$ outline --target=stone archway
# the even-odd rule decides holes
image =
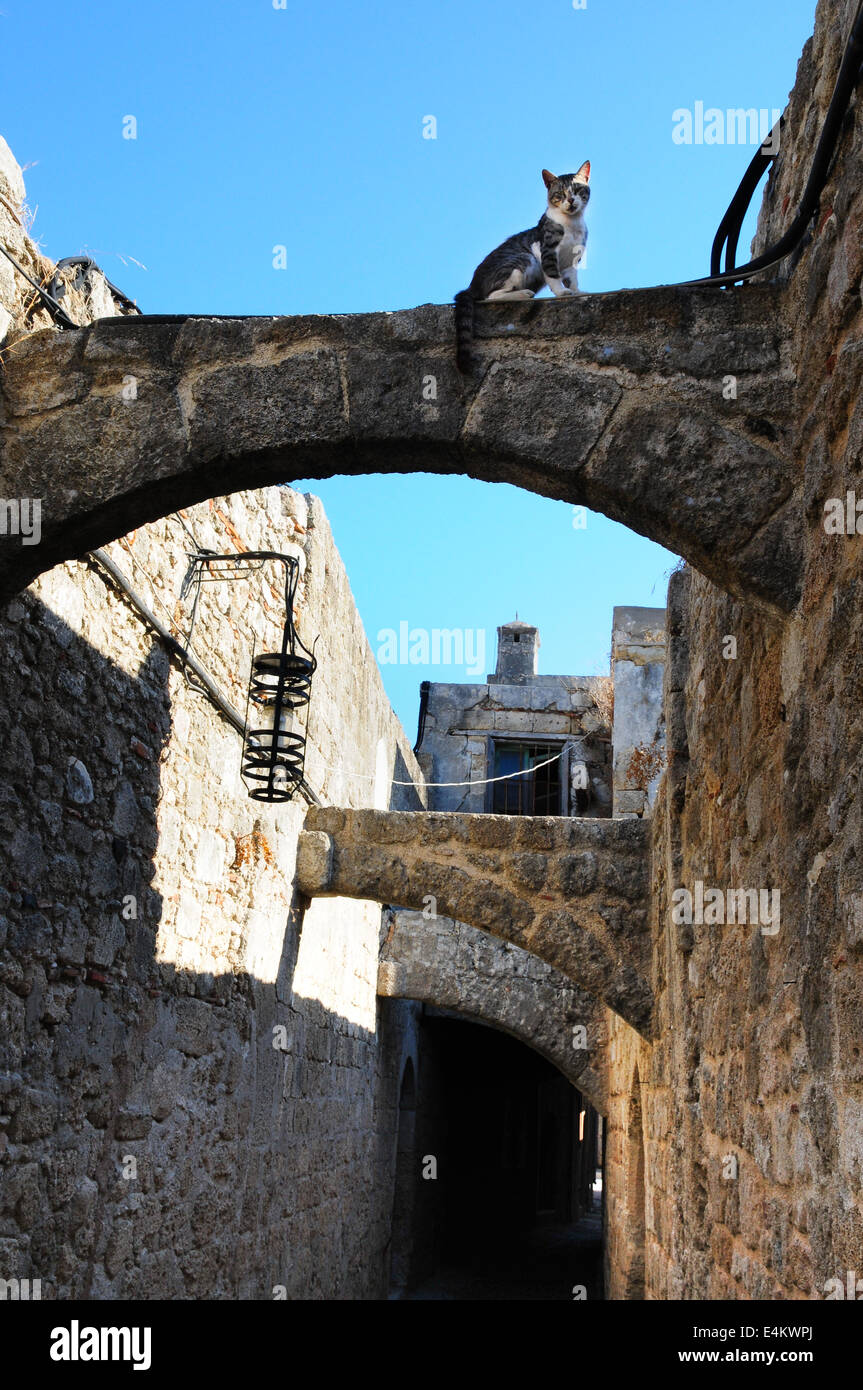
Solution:
[[[653,1020],[648,911],[650,843],[650,823],[644,820],[510,817],[479,814],[374,811],[311,807],[298,846],[297,883],[305,895],[354,897],[422,910],[431,896],[437,913],[468,924],[521,947],[547,962],[616,1012],[645,1037],[652,1038]]]
[[[608,1103],[606,1011],[601,1003],[566,976],[530,952],[466,924],[443,917],[425,917],[422,912],[396,910],[391,913],[388,933],[381,953],[377,993],[384,997],[413,999],[492,1026],[520,1040],[553,1063],[601,1115],[606,1115]]]
[[[428,306],[396,313],[284,318],[119,317],[72,332],[39,331],[18,345],[2,376],[2,496],[41,500],[41,544],[0,547],[0,600],[25,587],[37,574],[184,506],[218,494],[335,473],[432,471],[506,482],[597,510],[676,551],[730,593],[781,613],[793,608],[799,595],[800,509],[792,499],[796,478],[788,445],[794,377],[786,362],[782,290],[769,285],[733,292],[672,288],[617,292],[549,302],[478,306],[478,376],[466,382],[454,369],[452,306]],[[725,400],[720,385],[730,374],[739,385],[735,400]]]

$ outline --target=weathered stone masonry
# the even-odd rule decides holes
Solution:
[[[239,780],[240,740],[207,699],[193,693],[129,605],[95,569],[73,563],[52,572],[9,606],[2,631],[3,784],[0,819],[5,861],[0,896],[0,1267],[5,1277],[42,1279],[42,1298],[270,1298],[279,1286],[291,1297],[378,1297],[385,1293],[399,1082],[414,1043],[415,1004],[388,1001],[383,1014],[376,1004],[381,909],[369,903],[303,904],[292,878],[303,803],[275,809],[251,802]],[[410,749],[388,705],[319,501],[275,489],[191,508],[184,520],[200,543],[220,551],[274,544],[299,556],[304,569],[297,620],[307,641],[320,634],[308,776],[323,795],[365,805],[394,777],[421,782]],[[277,575],[206,589],[193,642],[225,691],[241,708],[253,631],[259,644],[275,634],[281,615]],[[186,626],[190,609],[178,599],[189,539],[179,518],[167,518],[110,549],[152,608]]]
[[[525,947],[600,998],[648,1036],[652,1034],[650,989],[638,968],[647,947],[645,932],[648,857],[645,827],[636,821],[580,820],[575,818],[478,816],[437,813],[358,812],[315,806],[309,810],[299,848],[298,883],[306,894],[373,898],[420,910],[426,895],[433,894],[440,913]]]
[[[799,595],[799,513],[787,448],[794,375],[786,353],[783,296],[771,286],[738,293],[665,289],[621,292],[545,303],[479,307],[478,340],[489,370],[466,388],[452,361],[452,310],[433,306],[391,314],[269,319],[106,319],[77,333],[34,333],[10,355],[3,384],[2,474],[7,495],[43,498],[43,540],[37,551],[0,552],[0,594],[14,592],[45,567],[214,493],[336,473],[426,470],[509,482],[603,512],[679,552],[734,593],[786,612]],[[736,373],[745,411],[722,398],[721,378]],[[436,377],[438,400],[423,401],[422,379]],[[136,399],[123,398],[124,379],[136,380]]]
[[[301,475],[425,468],[504,480],[599,509],[681,552],[693,565],[670,584],[664,707],[667,767],[649,819],[573,824],[651,837],[651,891],[637,974],[650,991],[649,1030],[607,1012],[607,1282],[613,1298],[811,1298],[858,1263],[863,1239],[863,911],[861,643],[859,536],[828,534],[823,523],[825,501],[863,493],[862,314],[863,144],[858,103],[849,115],[820,211],[806,242],[773,284],[726,292],[659,289],[479,311],[480,377],[464,394],[451,366],[451,310],[428,307],[396,315],[294,320],[104,322],[75,334],[34,333],[9,359],[3,385],[4,493],[45,497],[45,548],[2,547],[6,593],[44,568],[213,492]],[[16,1185],[3,1216],[26,1274],[46,1260],[63,1288],[254,1291],[263,1272],[276,1283],[285,1222],[300,1220],[305,1255],[291,1287],[372,1291],[382,1287],[354,1236],[328,1250],[340,1184],[325,1193],[321,1218],[283,1216],[277,1193],[260,1221],[261,1190],[250,1170],[233,1266],[217,1241],[163,1230],[151,1193],[118,1188],[116,1157],[144,1107],[139,1094],[156,1063],[123,1027],[106,1042],[90,1111],[77,1076],[89,1011],[104,1007],[98,980],[44,1003],[58,928],[39,901],[63,901],[63,881],[39,898],[38,799],[78,810],[61,765],[43,789],[13,791],[10,826],[21,860],[10,901],[9,1033],[23,1045],[40,1029],[24,1090],[13,1076]],[[428,844],[383,808],[353,810],[347,784],[307,818],[324,892],[364,893],[415,908],[428,871],[439,875],[442,910],[488,932],[495,926],[464,911],[491,885],[502,903],[525,902],[519,946],[552,943],[554,968],[576,979],[585,970],[572,944],[600,942],[600,968],[586,984],[606,1003],[609,926],[595,901],[588,932],[573,930],[574,908],[555,881],[555,843],[546,852],[557,924],[548,934],[526,886],[515,892],[518,852],[477,842],[470,817],[430,817]],[[757,244],[772,243],[794,211],[856,3],[821,1],[791,99],[782,150],[765,194]],[[671,922],[671,893],[698,880],[721,887],[780,887],[782,930]],[[80,737],[73,669],[61,701],[16,684],[8,694],[19,728],[39,723],[38,700],[49,697],[67,760]],[[192,1212],[197,1180],[211,1209],[249,1148],[227,1139],[224,1169],[180,1177],[175,1207]],[[338,1106],[322,1100],[313,1126],[305,1093],[292,1132],[332,1133]],[[108,1224],[91,1186],[114,1202],[120,1264],[107,1254]],[[24,660],[39,682],[39,623],[26,623]],[[48,1207],[56,1213],[36,1249],[19,1235]],[[191,1035],[203,1001],[183,996],[179,1028]],[[351,1230],[380,1231],[371,1192]],[[139,407],[130,411],[119,391],[126,372],[139,380]],[[438,404],[423,403],[419,385],[429,371],[438,377]],[[61,1184],[53,1156],[70,1148],[70,1177]],[[448,848],[461,872],[447,901]],[[315,1045],[324,1054],[333,1035],[322,1021]],[[722,398],[725,376],[737,376],[737,399]],[[45,939],[44,959],[29,961],[30,944]],[[181,1119],[197,1114],[193,1087]],[[67,1062],[67,1027],[79,1051]],[[52,762],[35,748],[34,769]]]
[[[444,916],[428,917],[419,912],[393,910],[381,954],[377,993],[383,997],[414,999],[509,1032],[552,1061],[602,1115],[608,1106],[605,1091],[607,1077],[605,1009],[599,1001],[533,953]],[[588,1043],[583,1047],[573,1046],[575,1029],[583,1029]]]
[[[644,1171],[642,1230],[648,1295],[655,1298],[823,1298],[826,1281],[858,1267],[863,1239],[863,1052],[863,959],[861,955],[861,700],[860,539],[824,531],[825,501],[861,490],[863,443],[861,271],[863,267],[863,144],[858,93],[818,215],[803,252],[783,268],[796,379],[791,450],[803,543],[802,598],[788,622],[777,624],[728,597],[697,572],[674,577],[669,592],[666,702],[669,766],[655,812],[654,978],[661,1046],[649,1051],[612,1019],[609,1187],[616,1213],[609,1253],[612,1292],[624,1290],[631,1253],[625,1239],[627,1220],[640,1218],[624,1182],[634,1169],[632,1116],[639,1113]],[[764,198],[757,243],[761,250],[781,233],[799,196],[856,3],[819,4],[814,38],[805,48],[787,115],[783,149]],[[674,927],[670,920],[670,891],[698,880],[718,885],[779,886],[782,893],[782,926],[775,938],[741,927]],[[723,1178],[727,1154],[737,1158],[737,1179]],[[727,634],[737,641],[736,659],[722,655]]]
[[[434,810],[482,813],[494,809],[495,750],[498,745],[529,744],[547,745],[549,754],[560,753],[558,803],[550,814],[606,816],[611,812],[610,726],[611,678],[537,674],[539,629],[516,621],[499,626],[497,666],[484,683],[428,682],[421,740],[417,748],[418,762],[433,789],[432,802]]]
[[[612,660],[614,707],[614,731],[612,777],[614,815],[644,815],[652,809],[665,766],[665,738],[663,692],[666,655],[665,610],[619,606],[614,611],[612,638]]]

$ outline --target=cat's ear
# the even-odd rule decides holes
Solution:
[[[588,184],[589,182],[591,165],[589,160],[584,162],[577,172],[574,177],[577,182]]]
[[[556,176],[547,169],[542,169],[542,177],[547,190],[556,180]]]

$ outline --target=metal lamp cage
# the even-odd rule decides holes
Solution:
[[[312,678],[317,665],[314,653],[301,641],[294,625],[293,610],[299,578],[299,564],[295,557],[276,552],[247,552],[226,556],[200,552],[191,557],[197,584],[223,579],[233,580],[245,577],[268,561],[280,562],[285,568],[285,617],[280,651],[253,653],[248,689],[241,775],[252,799],[269,802],[288,802],[304,784],[306,734],[285,727],[285,721],[309,705]]]

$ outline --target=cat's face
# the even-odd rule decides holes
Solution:
[[[590,175],[590,162],[586,161],[576,173],[557,176],[546,170],[541,171],[547,191],[549,204],[569,216],[577,215],[585,208],[590,197],[589,179]]]

